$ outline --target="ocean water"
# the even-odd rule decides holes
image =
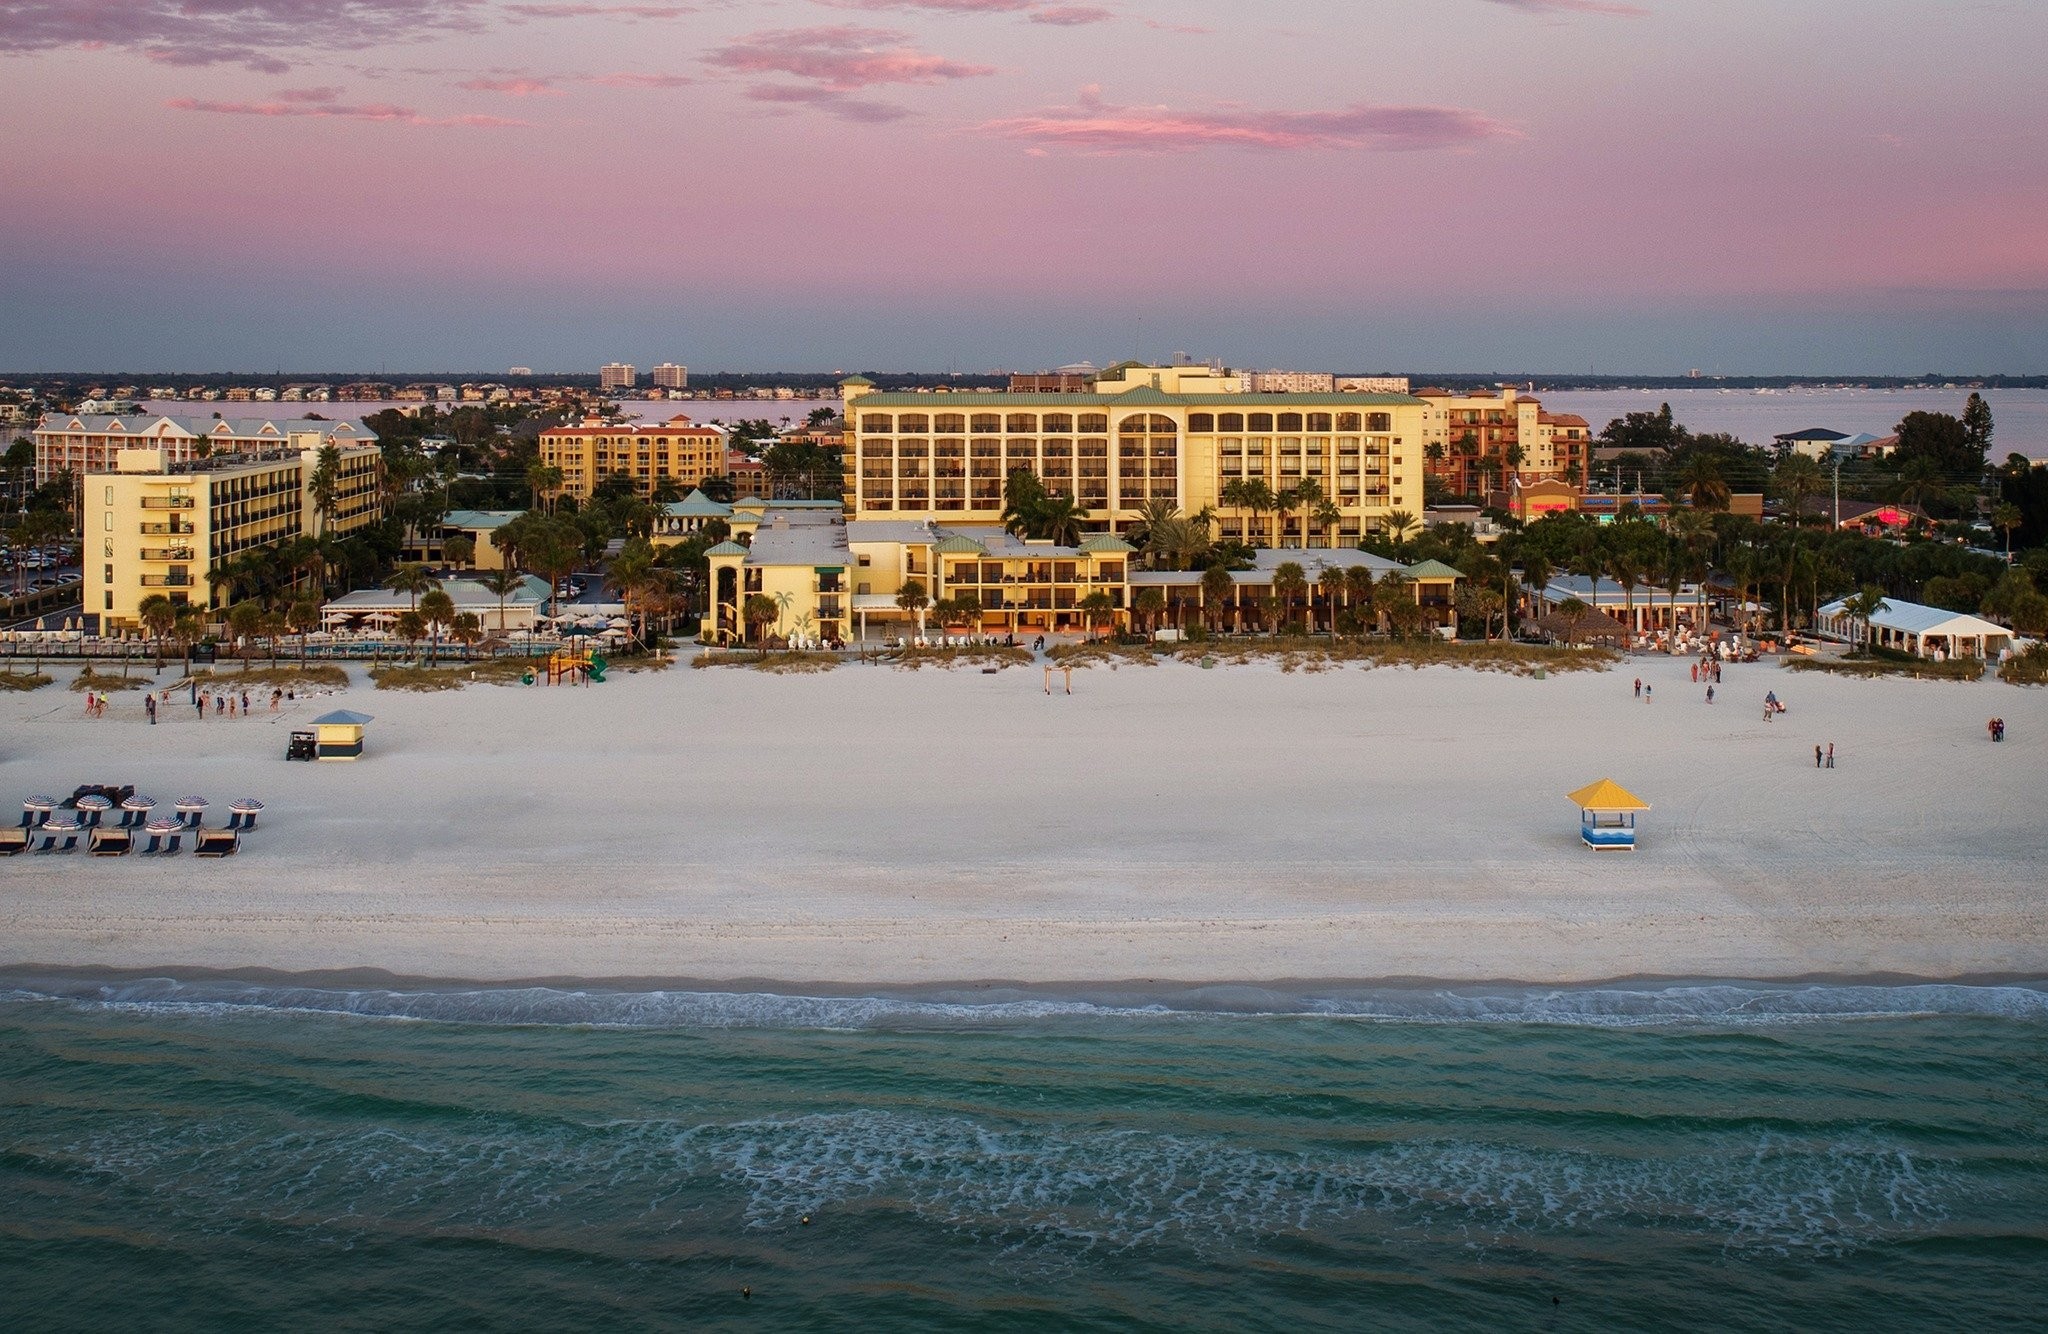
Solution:
[[[2041,986],[1742,986],[1272,992],[1233,987],[1143,996],[974,994],[839,998],[521,990],[346,991],[189,981],[10,977],[0,987],[0,1328],[19,1329],[1498,1330],[2006,1330],[2042,1327],[2048,1307],[2048,990]]]

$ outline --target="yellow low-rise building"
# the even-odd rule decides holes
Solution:
[[[381,518],[382,453],[374,446],[333,446],[333,498],[324,512],[315,497],[323,449],[171,461],[161,448],[138,448],[118,452],[115,471],[90,474],[84,479],[81,518],[85,612],[99,615],[103,634],[140,628],[139,605],[153,594],[163,594],[175,604],[204,608],[213,604],[212,571],[245,552],[304,535],[342,536],[362,529]]]

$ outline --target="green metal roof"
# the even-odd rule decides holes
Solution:
[[[522,511],[490,511],[456,510],[448,513],[443,520],[443,527],[475,531],[491,531],[505,526],[522,516]]]
[[[857,374],[840,381],[841,386],[872,387],[874,383],[871,379]]]
[[[744,557],[750,553],[748,548],[736,542],[727,541],[719,543],[705,552],[706,558],[739,556]]]
[[[1462,573],[1442,562],[1432,559],[1407,567],[1405,573],[1410,579],[1421,580],[1461,579],[1465,577]]]
[[[1089,553],[1132,553],[1137,549],[1119,536],[1108,534],[1093,534],[1083,538],[1079,546],[1078,551]]]
[[[700,490],[692,490],[683,501],[667,505],[666,511],[670,516],[679,518],[704,517],[726,518],[732,515],[732,507],[710,499]]]
[[[969,555],[986,556],[989,552],[980,542],[954,533],[941,540],[936,546],[936,552],[947,555]]]

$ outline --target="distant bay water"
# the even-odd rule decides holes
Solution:
[[[546,989],[343,990],[205,981],[14,978],[0,995],[0,1324],[19,1330],[418,1329],[1174,1330],[2004,1330],[2039,1327],[2048,1296],[2048,994],[2039,986],[1663,985],[1582,989],[1360,990],[1286,995],[1233,986],[1159,995],[832,997]]]
[[[1959,415],[1970,391],[1920,388],[1900,390],[1835,388],[1758,391],[1705,389],[1544,391],[1540,395],[1547,409],[1583,416],[1597,432],[1611,420],[1636,411],[1652,411],[1669,401],[1677,420],[1697,433],[1728,433],[1753,444],[1768,445],[1777,435],[1820,426],[1848,433],[1890,434],[1906,414],[1917,410]],[[697,422],[730,424],[745,419],[764,419],[774,424],[803,422],[814,408],[840,409],[838,399],[784,401],[709,400],[697,401],[625,401],[624,410],[646,422],[660,422],[681,414]],[[2048,389],[1993,389],[1982,391],[1992,407],[1996,426],[1992,456],[1998,462],[2011,452],[2048,461]],[[377,402],[310,405],[308,409],[332,418],[360,418],[399,404]],[[226,411],[221,405],[188,405],[183,411],[200,406]],[[281,408],[290,405],[248,405]]]

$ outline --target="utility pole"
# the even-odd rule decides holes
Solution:
[[[1834,529],[1839,532],[1840,528],[1840,489],[1839,485],[1841,464],[1841,459],[1839,453],[1834,457],[1833,480],[1833,517]]]

